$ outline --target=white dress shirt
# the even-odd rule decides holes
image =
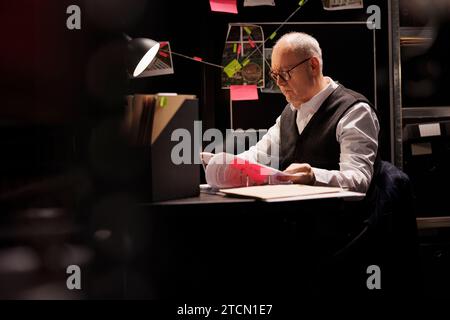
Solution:
[[[339,166],[340,170],[327,170],[313,167],[312,169],[316,180],[315,185],[339,187],[353,191],[365,193],[368,189],[372,178],[374,162],[377,154],[378,144],[379,123],[376,114],[368,104],[364,103],[358,103],[353,106],[345,113],[337,124],[336,133],[336,139],[340,146],[340,157]],[[297,117],[296,121],[299,133],[300,135],[312,117],[326,99],[339,85],[330,78],[325,77],[329,84],[322,91],[317,94],[307,102],[298,107]],[[260,159],[267,159],[271,157],[270,153],[271,145],[280,145],[280,120],[281,116],[279,116],[275,123],[255,146],[253,146],[247,151],[238,156],[258,163]],[[290,105],[291,109],[295,110],[294,106]]]

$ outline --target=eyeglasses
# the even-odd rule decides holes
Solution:
[[[290,69],[286,71],[282,71],[278,73],[275,72],[271,70],[270,72],[270,76],[276,81],[278,81],[279,77],[284,81],[288,81],[291,79],[291,75],[290,72],[294,69],[302,64],[312,58],[313,57],[309,57],[309,58],[303,60],[296,65]]]

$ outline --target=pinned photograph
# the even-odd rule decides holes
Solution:
[[[275,6],[275,0],[244,0],[244,7],[249,6]]]
[[[264,65],[265,61],[264,48],[264,33],[260,26],[248,24],[229,24],[228,32],[222,57],[222,64],[224,67],[222,74],[222,89],[228,89],[232,85],[255,85],[259,88],[263,88],[265,84],[265,74]]]
[[[277,93],[281,94],[281,91],[278,86],[274,80],[270,75],[270,68],[272,52],[273,48],[265,48],[265,55],[266,59],[269,63],[264,66],[267,68],[265,74],[265,87],[261,88],[261,92],[266,93]]]
[[[363,8],[363,0],[322,0],[323,6],[325,10],[336,10],[355,9],[359,9]]]

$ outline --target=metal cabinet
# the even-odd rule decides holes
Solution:
[[[450,34],[450,16],[446,15],[438,3],[422,3],[418,1],[391,0],[392,47],[392,101],[393,129],[392,146],[395,164],[403,169],[410,177],[416,192],[418,216],[450,216],[450,207],[447,203],[445,191],[441,187],[442,183],[450,179],[450,91],[447,87],[450,83],[450,64],[448,58],[450,51],[450,45],[448,41]],[[450,9],[450,4],[439,4]]]

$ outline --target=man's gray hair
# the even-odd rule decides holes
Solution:
[[[290,46],[297,54],[303,58],[306,58],[314,56],[318,57],[320,65],[320,70],[322,73],[323,66],[322,51],[318,42],[315,38],[305,33],[301,32],[290,32],[285,34],[276,42],[275,46],[278,46],[280,42],[284,42],[284,41],[288,42]]]

